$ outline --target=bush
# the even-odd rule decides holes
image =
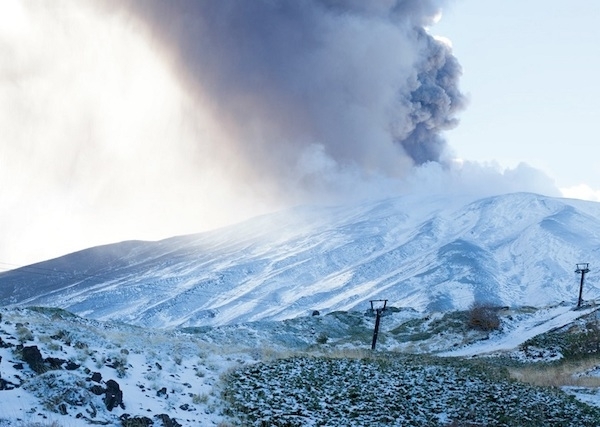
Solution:
[[[500,319],[495,308],[488,304],[474,303],[468,313],[468,324],[470,328],[485,331],[500,330]]]
[[[317,337],[316,342],[319,344],[326,344],[328,340],[328,336],[323,332]]]

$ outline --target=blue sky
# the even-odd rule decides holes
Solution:
[[[441,20],[431,32],[451,39],[454,52],[463,66],[462,89],[469,95],[470,104],[460,117],[460,125],[446,135],[457,156],[465,159],[486,162],[498,162],[501,167],[512,167],[519,162],[525,162],[549,175],[565,195],[600,200],[600,149],[598,145],[598,124],[600,120],[600,48],[600,2],[596,0],[576,0],[572,1],[542,0],[488,2],[479,0],[457,0],[446,6]]]

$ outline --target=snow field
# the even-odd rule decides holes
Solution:
[[[589,262],[593,271],[586,278],[584,300],[600,297],[599,277],[593,273],[600,245],[600,220],[591,213],[599,211],[598,203],[546,197],[533,194],[517,193],[475,200],[467,198],[420,196],[408,196],[368,202],[353,206],[321,207],[301,207],[249,220],[243,223],[206,233],[175,237],[156,242],[128,242],[89,249],[53,260],[0,274],[0,303],[14,307],[26,305],[56,306],[97,320],[117,320],[142,326],[162,328],[216,326],[263,320],[282,320],[309,315],[314,309],[323,313],[368,309],[370,299],[389,299],[389,305],[411,307],[422,312],[465,310],[475,301],[511,307],[552,305],[560,301],[572,302],[577,298],[578,278],[574,273],[575,262]]]

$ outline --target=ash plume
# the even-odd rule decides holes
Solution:
[[[456,115],[466,103],[458,87],[461,68],[448,47],[425,30],[440,12],[439,2],[419,0],[374,1],[340,0],[259,0],[255,1],[213,0],[140,1],[127,2],[127,9],[146,25],[148,32],[174,64],[179,76],[202,103],[209,104],[212,112],[228,134],[227,142],[235,147],[229,151],[239,154],[245,174],[282,180],[286,186],[291,182],[305,181],[306,171],[299,170],[299,161],[311,146],[320,145],[322,154],[339,168],[357,168],[360,173],[402,176],[414,165],[440,160],[445,148],[442,132],[456,125]]]
[[[400,180],[432,162],[447,167],[443,132],[454,126],[465,101],[457,85],[462,70],[448,46],[431,35],[427,28],[439,18],[441,1],[429,0],[57,0],[50,2],[10,2],[0,5],[0,12],[11,25],[0,29],[0,125],[4,134],[0,144],[0,181],[11,184],[0,187],[0,236],[0,260],[22,263],[94,245],[128,239],[155,239],[207,230],[296,203],[342,202],[348,198],[384,196],[402,190]]]

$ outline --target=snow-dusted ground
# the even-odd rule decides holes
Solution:
[[[589,307],[575,310],[572,305],[564,304],[556,306],[540,309],[530,314],[519,314],[511,317],[503,316],[502,330],[490,334],[489,339],[471,344],[455,350],[438,353],[439,356],[452,357],[466,357],[515,350],[519,345],[536,336],[568,324],[580,317],[595,311],[596,307]]]
[[[453,425],[484,426],[533,426],[596,427],[600,422],[600,411],[578,402],[556,389],[534,387],[513,381],[479,365],[465,361],[386,353],[367,358],[321,358],[299,357],[273,361],[237,370],[229,375],[227,394],[231,403],[231,410],[243,419],[242,425],[331,426],[347,425],[356,427],[387,426],[418,426],[447,427]]]
[[[309,361],[323,356],[325,360],[350,357],[350,361],[365,359],[370,371],[383,363],[369,357],[374,317],[362,312],[352,312],[302,318],[279,322],[262,322],[232,325],[216,328],[205,327],[187,330],[156,330],[110,322],[106,323],[77,317],[57,309],[2,309],[0,327],[0,375],[6,386],[0,392],[0,426],[17,426],[55,421],[60,425],[87,426],[92,422],[105,422],[109,425],[121,425],[120,417],[147,417],[160,427],[159,417],[164,414],[181,425],[218,425],[229,421],[231,403],[223,400],[223,375],[232,371],[282,358],[310,356]],[[426,314],[406,309],[389,311],[382,319],[378,353],[400,354],[414,351],[438,353],[455,359],[516,350],[519,344],[535,335],[565,325],[590,312],[592,308],[575,311],[565,304],[541,309],[513,310],[502,315],[502,331],[481,335],[450,330],[409,340],[400,331],[403,325],[414,324],[416,333],[432,330],[447,318],[443,313]],[[37,346],[43,358],[61,359],[60,368],[40,374],[23,362],[19,345],[26,347]],[[105,388],[109,380],[115,380],[122,389],[124,408],[116,407],[109,412],[103,400],[104,396],[92,393],[93,386]],[[583,402],[600,406],[600,398],[596,389],[565,388]],[[457,366],[445,374],[451,387],[464,383],[466,370]],[[443,369],[443,362],[432,371],[425,366],[411,366],[414,372],[430,373],[418,380],[421,387],[427,387],[427,381],[435,381],[434,371]],[[450,422],[457,413],[439,411],[433,419],[443,422]],[[354,369],[353,362],[341,362],[339,370]],[[324,361],[324,369],[335,375],[336,366]],[[330,408],[335,402],[323,402],[323,408]],[[453,392],[439,398],[453,400]],[[489,388],[488,380],[484,379],[480,386]],[[317,369],[307,365],[307,375]],[[441,411],[443,407],[434,405],[430,410]],[[101,378],[91,379],[94,373],[100,374]],[[71,369],[67,369],[67,362],[72,362]]]
[[[0,391],[0,421],[0,425],[14,425],[5,421],[33,423],[57,421],[58,425],[83,426],[104,422],[110,425],[121,425],[120,417],[127,413],[132,417],[148,417],[160,426],[157,416],[164,414],[184,425],[217,425],[222,419],[218,385],[220,375],[229,368],[255,360],[247,349],[234,346],[217,347],[187,334],[149,330],[121,325],[100,323],[79,318],[64,317],[61,313],[41,313],[29,310],[15,311],[1,311],[0,336],[4,344],[0,351],[0,372],[2,380],[20,387]],[[38,346],[43,358],[60,358],[80,366],[70,371],[64,367],[38,375],[18,357],[19,350],[15,347],[21,343],[25,346]],[[115,380],[122,390],[124,407],[116,407],[109,411],[104,403],[104,395],[96,395],[90,390],[94,385],[104,387],[109,380]],[[59,405],[66,402],[66,415],[61,415]],[[92,380],[92,373],[100,373],[100,381]]]

